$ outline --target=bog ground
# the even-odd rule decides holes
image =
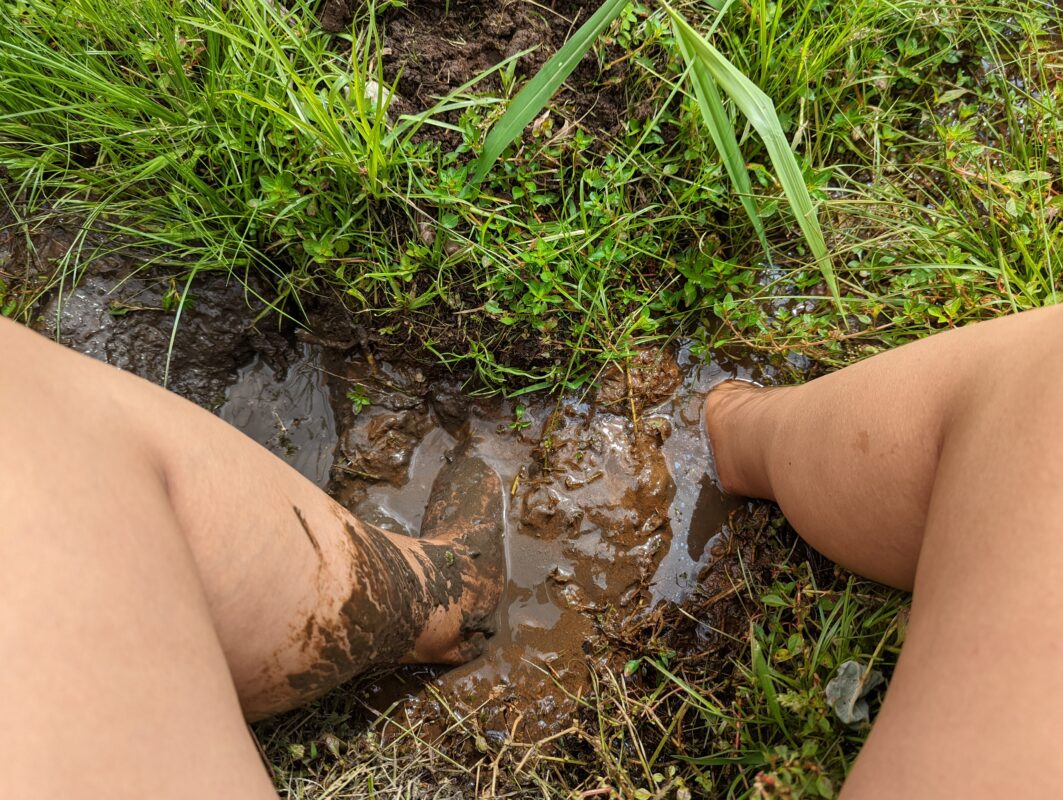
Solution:
[[[256,730],[279,790],[288,797],[832,797],[867,730],[844,727],[826,705],[823,686],[849,658],[889,673],[905,633],[906,598],[849,576],[808,552],[771,507],[725,503],[687,469],[705,454],[688,407],[718,374],[754,374],[769,382],[793,382],[941,329],[1057,301],[1061,247],[1060,155],[1063,52],[1058,5],[1046,2],[746,0],[677,3],[674,8],[770,99],[823,231],[840,296],[834,300],[761,134],[725,96],[723,104],[753,190],[743,197],[713,142],[666,8],[647,2],[626,5],[480,184],[471,177],[488,135],[526,84],[597,8],[597,3],[289,2],[180,0],[0,0],[0,311],[79,348],[168,385],[249,430],[365,516],[416,529],[415,501],[432,481],[431,463],[470,427],[480,432],[511,489],[511,584],[494,669],[430,682],[417,701],[390,708],[406,687],[435,673],[369,679]],[[551,625],[562,619],[572,660],[551,661]],[[676,589],[660,592],[662,563]]]

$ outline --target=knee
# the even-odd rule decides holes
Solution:
[[[57,355],[65,352],[63,348],[24,326],[0,317],[0,363],[4,364],[0,372],[0,409],[5,414],[14,414],[16,418],[28,417],[32,420],[40,420],[46,417],[55,401],[63,396],[64,390],[68,394],[75,390],[74,382],[65,375]]]

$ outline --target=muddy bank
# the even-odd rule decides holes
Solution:
[[[269,346],[267,337],[249,326],[249,307],[244,288],[220,272],[200,275],[177,320],[177,287],[172,279],[129,275],[127,262],[103,257],[94,263],[92,273],[81,277],[76,287],[56,290],[42,306],[38,330],[72,348],[167,387],[198,404],[211,408],[221,404],[240,367],[248,363],[256,352],[272,352],[283,359],[289,356],[284,348]]]

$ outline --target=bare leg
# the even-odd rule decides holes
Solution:
[[[477,484],[461,504],[437,498],[425,521],[434,538],[422,542],[365,527],[287,465],[210,414],[157,387],[67,350],[5,320],[0,320],[0,635],[0,698],[6,722],[0,725],[0,766],[13,797],[267,797],[273,792],[243,722],[303,703],[371,665],[402,660],[458,662],[472,655],[501,589],[501,489],[494,473],[469,458],[460,477]]]
[[[1063,689],[1058,678],[1063,662],[1063,444],[1058,419],[1063,403],[1063,308],[1055,307],[948,332],[873,358],[800,387],[762,390],[728,383],[710,394],[706,414],[722,483],[733,492],[777,500],[799,533],[820,551],[857,572],[895,586],[914,589],[912,615],[906,643],[881,712],[844,790],[846,798],[1045,797],[1057,794],[1054,766],[1063,725]]]

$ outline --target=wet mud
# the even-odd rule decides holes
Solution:
[[[251,361],[237,370],[235,379],[223,392],[224,400],[217,409],[218,415],[287,461],[305,476],[323,488],[328,485],[338,446],[337,428],[329,397],[320,348],[301,342],[289,352],[282,366],[260,353],[254,353]]]
[[[178,317],[174,299],[184,287],[178,287],[172,278],[130,274],[128,260],[103,257],[94,262],[92,273],[80,277],[76,286],[56,289],[41,305],[36,327],[42,333],[77,350],[162,385],[200,405],[213,409],[222,403],[240,368],[247,365],[256,353],[280,358],[282,364],[295,354],[289,353],[286,344],[254,328],[250,321],[261,306],[254,305],[243,286],[222,272],[200,274]]]
[[[587,689],[589,645],[601,615],[616,613],[632,616],[646,613],[663,601],[679,601],[692,591],[736,504],[719,493],[708,472],[709,452],[701,426],[701,409],[707,389],[726,376],[745,372],[738,366],[702,365],[683,347],[677,352],[643,353],[626,370],[604,375],[599,392],[586,397],[541,397],[522,401],[519,415],[515,401],[466,399],[464,416],[455,413],[454,387],[434,382],[426,387],[407,373],[384,366],[377,377],[363,360],[346,361],[344,377],[373,393],[379,387],[393,406],[397,390],[422,399],[423,407],[409,402],[348,420],[354,430],[385,427],[378,416],[402,418],[415,408],[425,432],[412,451],[405,440],[395,449],[396,460],[408,464],[406,481],[364,479],[337,463],[333,489],[346,505],[367,521],[411,535],[419,529],[428,488],[454,445],[472,436],[476,453],[497,472],[506,488],[506,585],[495,619],[496,632],[479,659],[444,673],[413,669],[369,687],[370,701],[379,710],[408,695],[397,713],[422,721],[441,714],[444,707],[479,714],[488,730],[533,741],[558,731],[575,710],[575,697]]]
[[[364,703],[407,719],[430,720],[454,713],[478,713],[485,730],[526,740],[541,739],[564,727],[589,679],[588,660],[604,657],[591,646],[605,619],[640,619],[686,597],[705,582],[704,568],[717,560],[735,502],[721,495],[712,479],[701,415],[706,390],[730,375],[750,376],[748,368],[729,362],[702,363],[687,346],[641,353],[627,365],[605,372],[596,391],[579,396],[532,396],[516,400],[470,397],[457,379],[426,375],[420,366],[382,362],[358,347],[324,345],[295,330],[263,332],[255,327],[256,309],[240,287],[210,276],[200,283],[171,340],[175,315],[162,307],[168,281],[143,275],[123,279],[119,265],[86,276],[76,288],[45,301],[39,326],[71,347],[170,387],[222,416],[317,483],[366,524],[411,536],[438,535],[461,500],[480,500],[490,481],[481,477],[441,493],[457,452],[481,461],[502,484],[493,516],[501,523],[506,576],[496,611],[466,621],[479,656],[455,669],[409,667],[357,689]],[[332,666],[294,679],[315,691],[336,677]],[[334,642],[349,656],[357,642]]]

